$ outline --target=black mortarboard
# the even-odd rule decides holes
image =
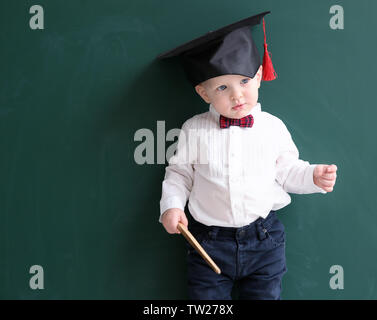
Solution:
[[[190,82],[195,86],[200,83],[211,78],[228,74],[238,74],[253,78],[261,65],[259,53],[252,37],[250,27],[259,24],[263,18],[264,40],[263,80],[271,80],[275,79],[276,75],[269,57],[266,41],[264,20],[263,17],[271,11],[267,11],[250,17],[224,27],[215,31],[211,31],[204,35],[157,56],[157,58],[161,59],[179,56],[182,60],[185,72]]]

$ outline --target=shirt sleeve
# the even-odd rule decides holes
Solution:
[[[313,172],[316,164],[311,164],[307,161],[299,160],[299,153],[297,148],[292,139],[291,135],[283,122],[281,120],[281,125],[278,132],[279,148],[278,147],[279,153],[276,163],[276,179],[286,192],[291,193],[300,194],[321,193],[326,194],[326,191],[314,184],[313,177]]]
[[[183,210],[190,195],[193,183],[193,165],[194,159],[192,159],[192,153],[190,153],[190,145],[192,148],[192,143],[190,143],[189,128],[187,120],[183,125],[179,135],[175,154],[169,159],[169,164],[165,170],[165,176],[162,185],[162,196],[160,202],[160,215],[159,222],[161,222],[161,215],[167,210],[171,208],[178,208]]]

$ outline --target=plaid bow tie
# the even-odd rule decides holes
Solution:
[[[220,124],[220,128],[227,128],[230,126],[235,125],[233,126],[247,127],[251,128],[253,126],[254,120],[253,116],[251,114],[249,115],[244,117],[240,119],[234,119],[225,117],[221,115],[220,116],[219,120]]]

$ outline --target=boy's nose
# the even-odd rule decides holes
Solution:
[[[239,91],[233,91],[231,95],[231,100],[235,101],[239,101],[242,97],[242,93]]]

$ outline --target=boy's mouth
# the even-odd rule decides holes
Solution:
[[[238,110],[241,109],[244,105],[245,104],[240,104],[238,105],[237,105],[231,108],[234,110]]]

